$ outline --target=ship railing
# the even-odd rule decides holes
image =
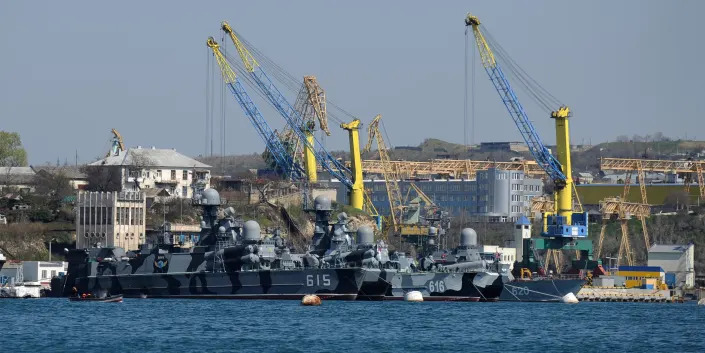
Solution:
[[[533,273],[531,277],[529,278],[524,277],[524,278],[517,276],[517,280],[527,280],[525,281],[534,280],[542,280],[546,279],[559,280],[575,280],[584,279],[584,276],[577,274],[554,274],[540,275]]]

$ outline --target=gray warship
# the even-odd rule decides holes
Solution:
[[[339,214],[336,222],[331,222],[331,202],[327,197],[319,196],[314,200],[315,232],[309,250],[305,253],[292,253],[278,233],[263,240],[258,222],[252,221],[242,222],[236,218],[232,208],[225,208],[223,217],[217,217],[221,198],[215,189],[207,189],[192,201],[203,209],[200,236],[196,245],[185,253],[165,242],[157,245],[144,244],[140,250],[134,252],[112,247],[101,247],[71,250],[67,252],[68,272],[60,284],[62,295],[68,296],[74,293],[95,293],[99,295],[123,295],[127,297],[249,299],[299,299],[308,294],[314,294],[324,299],[359,300],[382,300],[389,289],[391,276],[396,270],[384,267],[389,265],[387,246],[382,243],[375,243],[372,230],[366,227],[358,228],[355,244],[347,227],[347,216]]]
[[[514,264],[514,280],[506,281],[500,297],[500,301],[547,302],[558,302],[569,293],[577,294],[586,281],[584,276],[579,275],[580,269],[586,267],[584,262],[577,261],[572,265],[571,274],[559,274],[545,273],[543,266],[537,266],[540,262],[534,243],[535,239],[531,238],[531,223],[527,217],[521,216],[515,224],[514,244],[517,249],[517,260]],[[588,258],[587,253],[581,254],[582,258]]]
[[[466,228],[461,231],[459,246],[451,251],[438,249],[434,240],[437,230],[431,226],[426,246],[428,254],[421,259],[417,266],[409,259],[404,258],[404,254],[392,254],[392,259],[400,264],[398,273],[392,275],[392,286],[388,291],[385,300],[402,300],[407,292],[414,291],[421,292],[424,300],[433,301],[497,301],[503,289],[503,284],[511,274],[502,270],[498,261],[491,262],[482,259],[477,248],[477,234],[472,228]]]

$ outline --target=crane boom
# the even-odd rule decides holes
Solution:
[[[221,28],[229,35],[239,54],[247,70],[261,91],[273,107],[277,110],[301,141],[308,147],[315,158],[323,167],[327,171],[350,189],[354,185],[348,176],[351,172],[340,162],[321,147],[317,151],[312,144],[312,131],[304,124],[301,116],[280,92],[249,51],[240,40],[227,22],[223,21]],[[307,174],[315,174],[315,170],[306,170]]]
[[[546,172],[559,188],[565,186],[566,177],[562,169],[560,162],[553,156],[548,148],[544,145],[507,79],[502,70],[498,65],[494,55],[479,26],[480,22],[478,18],[469,14],[465,20],[466,26],[471,26],[484,68],[521,134],[535,160]],[[570,111],[566,109],[566,113]]]
[[[537,163],[547,174],[555,186],[555,208],[553,213],[544,213],[545,219],[543,236],[571,238],[587,236],[587,213],[573,214],[573,183],[571,173],[570,146],[570,140],[568,118],[570,114],[570,109],[564,105],[551,113],[551,118],[555,119],[556,135],[556,152],[558,158],[554,157],[542,141],[539,136],[498,63],[492,50],[480,28],[480,20],[475,16],[468,14],[465,20],[465,25],[472,28],[478,50],[485,70]]]
[[[250,120],[258,134],[262,139],[276,162],[277,166],[283,170],[284,174],[296,179],[301,177],[303,171],[300,165],[296,164],[291,157],[286,151],[279,138],[271,129],[257,107],[243,87],[237,77],[235,73],[220,50],[219,45],[211,36],[207,41],[207,46],[212,49],[213,53],[220,68],[224,82]]]
[[[368,126],[368,141],[363,151],[370,151],[372,142],[376,141],[381,163],[383,167],[383,171],[390,209],[391,224],[395,232],[398,232],[402,221],[403,211],[403,204],[401,192],[398,183],[398,177],[392,166],[386,145],[379,129],[379,124],[382,116],[378,114]]]

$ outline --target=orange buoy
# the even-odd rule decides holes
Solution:
[[[317,306],[321,305],[321,298],[316,295],[305,295],[302,299],[301,304],[307,306]]]

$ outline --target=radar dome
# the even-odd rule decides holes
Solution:
[[[332,209],[331,199],[324,195],[320,195],[315,198],[314,202],[314,206],[316,211],[331,211]]]
[[[214,189],[210,188],[205,190],[204,190],[202,194],[202,199],[204,200],[202,204],[212,206],[219,206],[220,204],[220,197],[218,191]]]
[[[243,230],[243,239],[247,242],[255,242],[261,240],[261,230],[260,226],[255,220],[249,220],[244,223]]]
[[[371,227],[367,226],[360,226],[357,231],[356,236],[356,240],[357,244],[362,245],[366,245],[373,244],[374,242],[374,232]]]
[[[463,246],[473,246],[477,245],[477,234],[474,229],[470,228],[465,228],[461,231],[460,240],[460,245]]]

